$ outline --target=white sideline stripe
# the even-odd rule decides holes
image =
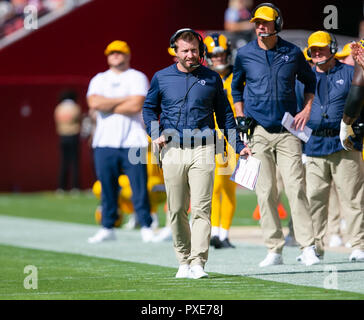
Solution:
[[[93,235],[100,228],[97,226],[23,218],[0,215],[0,243],[27,248],[78,254],[95,257],[172,267],[177,269],[178,265],[171,242],[153,243],[143,243],[138,230],[116,229],[117,241],[109,241],[97,244],[87,244],[87,238]],[[230,275],[239,275],[274,281],[300,285],[319,287],[323,288],[328,283],[327,278],[331,274],[332,267],[336,271],[338,287],[339,290],[364,293],[364,263],[349,263],[347,254],[329,252],[325,254],[325,264],[316,265],[308,267],[298,264],[295,259],[300,253],[298,248],[285,248],[283,253],[284,265],[274,266],[263,268],[258,267],[259,262],[264,259],[267,252],[264,246],[247,244],[242,242],[235,242],[237,249],[216,250],[212,247],[209,252],[209,260],[206,266],[206,271]]]

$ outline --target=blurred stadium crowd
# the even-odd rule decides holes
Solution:
[[[75,0],[0,0],[0,38],[11,34],[16,31],[24,27],[25,9],[28,6],[33,6],[37,11],[37,17],[39,18],[57,10],[63,9],[67,7],[72,7],[79,1]]]

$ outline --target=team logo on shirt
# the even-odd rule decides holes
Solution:
[[[198,83],[204,86],[205,86],[206,82],[205,80],[199,80]]]
[[[285,55],[280,58],[286,62],[288,62],[289,58],[289,56],[287,55]]]
[[[344,84],[344,80],[342,79],[340,79],[335,82],[338,84],[343,85]]]
[[[120,83],[118,82],[114,82],[116,83],[111,83],[111,85],[114,89],[115,88],[120,86]]]

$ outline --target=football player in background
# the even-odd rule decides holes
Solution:
[[[224,248],[236,248],[230,243],[229,236],[229,230],[231,226],[236,207],[236,183],[229,179],[233,172],[237,162],[235,153],[225,139],[225,144],[227,148],[227,157],[220,153],[216,154],[216,160],[215,177],[212,201],[211,223],[212,227],[210,245],[217,249]],[[235,116],[235,111],[231,94],[231,83],[233,75],[233,67],[231,63],[231,46],[230,42],[226,36],[220,33],[214,33],[205,37],[204,42],[206,46],[206,58],[209,68],[217,72],[220,76],[223,82],[224,89]],[[215,120],[216,129],[219,139],[224,139],[224,136],[219,129]]]

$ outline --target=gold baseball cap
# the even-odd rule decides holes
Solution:
[[[336,58],[341,59],[346,57],[350,55],[351,54],[351,50],[350,45],[352,43],[347,43],[340,52],[337,52],[335,56]]]
[[[308,49],[309,49],[314,46],[317,47],[323,47],[330,46],[330,45],[332,41],[331,37],[328,32],[322,31],[318,31],[311,34],[308,39]]]
[[[111,52],[119,52],[127,54],[130,54],[130,48],[126,42],[124,41],[116,40],[112,42],[106,47],[104,53],[107,57]]]
[[[254,16],[250,21],[250,22],[254,22],[258,19],[261,19],[267,21],[274,21],[278,16],[278,12],[274,9],[270,7],[266,6],[261,6],[263,7],[260,7],[255,11]]]

